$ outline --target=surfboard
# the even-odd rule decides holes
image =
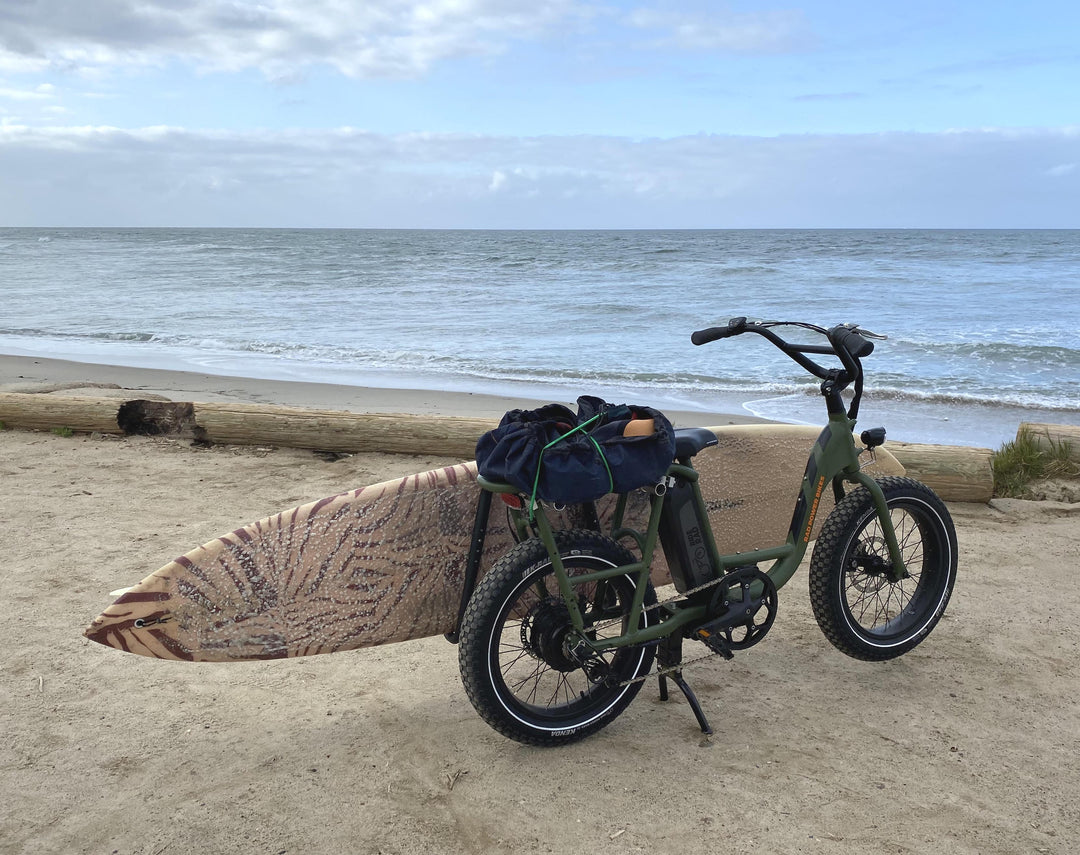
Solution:
[[[85,629],[86,638],[124,651],[164,659],[215,662],[251,661],[330,653],[448,633],[456,626],[480,488],[474,461],[369,486],[293,508],[230,532],[179,557],[126,591]],[[820,428],[785,425],[711,427],[720,442],[694,457],[718,546],[725,554],[784,542],[808,456]],[[492,502],[480,568],[481,575],[515,543],[502,503]],[[643,525],[650,501],[640,490],[629,501],[627,523]],[[903,469],[888,452],[878,448],[872,474],[903,474]],[[596,503],[602,529],[609,527],[615,508],[614,496]],[[555,514],[554,524],[563,528],[582,524],[578,511],[570,509]],[[660,549],[652,577],[657,585],[669,581]]]

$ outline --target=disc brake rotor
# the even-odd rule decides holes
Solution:
[[[863,594],[880,591],[890,583],[889,574],[891,570],[891,562],[888,556],[888,546],[882,537],[875,537],[859,543],[852,561],[853,566],[849,573],[851,587]]]

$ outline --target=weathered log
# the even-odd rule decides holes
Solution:
[[[119,434],[124,433],[116,420],[120,401],[92,397],[70,396],[57,396],[21,393],[0,393],[0,420],[6,427],[30,430],[48,430],[56,428],[68,428],[74,431]]]
[[[216,444],[272,445],[338,452],[375,452],[437,455],[472,459],[477,440],[485,432],[496,426],[497,421],[492,419],[392,414],[357,414],[346,412],[224,403],[194,403],[195,434],[201,439]]]
[[[192,403],[138,399],[123,402],[118,409],[117,422],[125,434],[155,436],[161,435],[182,436],[194,436],[195,430]]]
[[[1019,427],[1017,434],[1018,437],[1026,431],[1040,447],[1048,450],[1055,446],[1066,446],[1069,450],[1069,458],[1080,461],[1080,426],[1022,422]]]
[[[993,494],[992,451],[987,448],[903,443],[890,441],[885,445],[904,467],[908,475],[928,485],[945,501],[968,502],[989,502]]]
[[[497,424],[494,419],[392,414],[369,414],[230,403],[174,403],[156,405],[141,401],[0,392],[0,421],[7,427],[37,430],[66,427],[76,431],[110,433],[190,433],[198,440],[219,444],[283,446],[335,452],[369,452],[423,454],[472,459],[477,439]],[[887,447],[911,477],[924,481],[948,501],[986,502],[992,497],[993,483],[990,449],[912,444],[889,441]],[[1080,427],[1031,425],[1033,435],[1053,437],[1054,441],[1076,438],[1075,448],[1080,448]]]

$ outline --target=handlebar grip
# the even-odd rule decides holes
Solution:
[[[864,338],[855,330],[842,326],[837,326],[830,333],[830,338],[835,346],[842,348],[856,358],[860,358],[870,355],[875,347],[873,342]]]
[[[694,345],[702,345],[720,339],[737,335],[745,331],[746,325],[746,317],[732,318],[727,326],[709,328],[693,332],[690,339]]]

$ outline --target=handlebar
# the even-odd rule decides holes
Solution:
[[[874,343],[863,337],[856,328],[843,325],[832,328],[828,334],[830,339],[837,347],[838,351],[845,350],[855,358],[861,358],[871,354],[874,349]]]
[[[714,327],[696,331],[691,336],[691,340],[694,345],[702,345],[723,338],[734,336],[746,331],[747,321],[746,317],[737,317],[730,320],[726,327]]]
[[[857,414],[862,391],[863,372],[860,360],[874,351],[874,343],[869,338],[886,338],[852,324],[836,326],[828,329],[808,323],[767,321],[753,322],[744,317],[734,317],[726,325],[695,331],[691,336],[692,344],[699,345],[746,333],[759,334],[812,374],[825,381],[831,381],[837,393],[853,381],[856,395],[848,415],[853,420]],[[780,326],[793,326],[811,330],[826,336],[829,345],[798,344],[787,341],[771,329]],[[812,359],[807,354],[836,356],[840,359],[844,370],[828,369]]]

